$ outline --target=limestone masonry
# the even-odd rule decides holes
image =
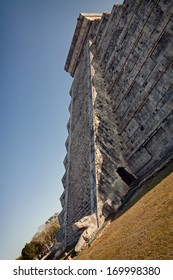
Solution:
[[[61,230],[57,235],[57,255],[67,247],[77,242],[76,251],[78,252],[100,226],[109,214],[118,210],[125,196],[129,191],[161,169],[167,163],[173,159],[173,0],[125,0],[122,5],[114,5],[111,12],[100,14],[80,14],[77,23],[70,49],[64,69],[74,78],[70,92],[71,102],[69,107],[70,117],[67,127],[69,136],[66,142],[67,154],[64,163],[66,171],[62,180],[64,191],[61,197],[62,211],[59,216]]]

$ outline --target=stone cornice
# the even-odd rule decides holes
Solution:
[[[71,75],[73,77],[79,60],[82,49],[89,30],[92,22],[101,18],[102,16],[102,14],[92,14],[81,13],[78,18],[76,28],[73,37],[71,45],[67,58],[65,65],[65,71],[69,72]]]

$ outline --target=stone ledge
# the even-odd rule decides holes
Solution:
[[[81,52],[83,48],[84,43],[91,25],[91,23],[95,20],[100,20],[102,16],[102,14],[89,14],[81,13],[78,18],[77,21],[76,29],[75,30],[70,48],[67,59],[65,65],[65,71],[69,72],[71,75],[73,77],[78,63]]]

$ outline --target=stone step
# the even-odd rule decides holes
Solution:
[[[109,20],[110,14],[112,13],[108,12],[104,12],[102,16],[97,30],[94,42],[94,44],[98,45],[100,40],[101,40],[102,36],[104,32],[104,28],[105,29],[107,24]]]

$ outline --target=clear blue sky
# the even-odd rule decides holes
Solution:
[[[105,0],[63,0],[0,0],[0,259],[15,259],[20,253],[25,244],[30,241],[33,235],[41,224],[48,218],[56,212],[61,212],[59,198],[63,191],[61,180],[64,173],[63,161],[66,153],[65,146],[67,135],[66,125],[69,117],[68,106],[70,101],[69,92],[72,80],[69,74],[64,71],[64,66],[79,13],[83,12],[100,13],[111,10],[114,3],[123,1]]]

